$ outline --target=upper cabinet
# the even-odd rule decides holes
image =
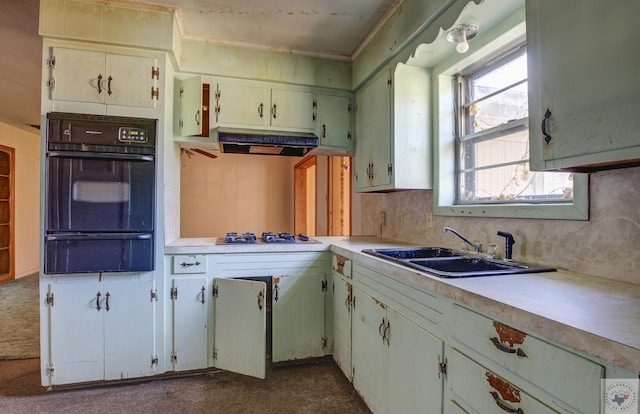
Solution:
[[[606,2],[561,0],[550,2],[539,0],[526,0],[526,10],[529,74],[529,102],[531,169],[536,170],[554,170],[591,171],[640,164],[640,85],[637,72],[640,65],[640,49],[636,45],[635,23],[640,11],[640,3],[635,0],[622,0],[615,3],[615,7]]]
[[[399,63],[394,70],[382,70],[356,93],[356,127],[357,135],[355,155],[355,169],[356,191],[362,192],[373,191],[387,191],[405,189],[431,189],[432,183],[430,109],[429,101],[430,89],[429,72],[425,68]]]
[[[152,111],[159,106],[160,92],[159,88],[161,71],[158,65],[157,58],[147,55],[142,56],[106,53],[99,51],[73,49],[61,47],[51,47],[48,62],[48,69],[46,99],[57,110],[84,112],[90,111],[100,114],[115,114],[113,107],[146,108]],[[86,104],[98,104],[93,107]]]
[[[351,94],[339,94],[319,93],[316,98],[317,110],[317,119],[315,132],[319,139],[319,149],[343,151],[347,153],[352,153],[355,145],[353,122],[354,118],[354,106]]]

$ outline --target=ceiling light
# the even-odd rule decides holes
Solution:
[[[478,33],[478,26],[474,24],[458,24],[452,28],[446,33],[446,37],[447,41],[451,42],[456,44],[456,51],[459,53],[465,53],[469,48],[468,40],[475,38]]]

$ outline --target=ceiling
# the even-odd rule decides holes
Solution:
[[[146,7],[165,8],[177,12],[184,38],[196,39],[275,50],[345,59],[351,59],[368,39],[404,0],[137,0],[88,0],[97,2],[123,5],[140,4]],[[0,54],[3,58],[3,63],[0,67],[0,120],[14,124],[27,125],[40,123],[40,101],[42,42],[38,34],[39,0],[0,0]]]

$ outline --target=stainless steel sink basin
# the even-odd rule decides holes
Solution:
[[[556,271],[549,267],[535,266],[509,261],[494,259],[475,254],[467,253],[439,247],[418,247],[414,248],[388,249],[365,249],[363,252],[421,271],[445,278],[479,277],[485,276]]]

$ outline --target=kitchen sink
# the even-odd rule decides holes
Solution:
[[[444,278],[454,278],[487,276],[555,271],[556,269],[548,267],[537,266],[486,257],[479,254],[475,254],[438,247],[414,247],[397,249],[366,249],[362,252],[378,257],[418,270]]]

